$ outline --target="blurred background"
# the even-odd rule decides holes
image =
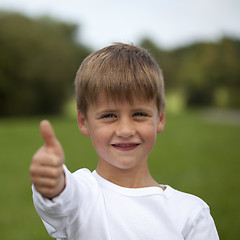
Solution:
[[[168,184],[177,189],[197,195],[209,204],[221,239],[239,239],[240,209],[239,205],[240,199],[239,183],[240,169],[240,27],[240,0],[181,0],[161,1],[151,0],[147,1],[139,0],[106,1],[90,0],[86,1],[76,0],[61,1],[51,0],[0,0],[0,187],[1,191],[0,204],[0,228],[1,238],[6,240],[51,239],[46,232],[33,206],[31,196],[31,185],[28,171],[32,156],[42,143],[39,131],[39,121],[45,117],[53,123],[55,131],[65,150],[67,167],[72,171],[85,166],[91,170],[95,168],[97,159],[89,139],[81,136],[77,125],[73,83],[76,72],[83,59],[93,51],[116,42],[132,43],[147,49],[159,64],[164,73],[166,85],[166,126],[164,131],[158,138],[156,146],[150,156],[149,167],[155,179],[162,184]]]

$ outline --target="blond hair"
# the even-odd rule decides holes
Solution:
[[[75,84],[77,107],[80,112],[86,116],[89,105],[96,103],[97,99],[99,93],[104,93],[109,100],[118,101],[127,101],[131,104],[134,97],[135,97],[149,101],[154,99],[160,115],[160,113],[165,106],[164,91],[164,82],[162,72],[159,66],[146,50],[135,46],[121,43],[118,43],[104,48],[89,55],[82,63],[76,75]]]

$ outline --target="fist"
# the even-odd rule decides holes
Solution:
[[[63,164],[65,160],[64,153],[62,147],[60,143],[55,136],[54,131],[49,121],[45,120],[40,123],[40,130],[42,137],[44,141],[44,145],[36,152],[32,159],[30,167],[30,174],[31,180],[35,187],[38,192],[42,194],[42,196],[51,199],[58,195],[64,190],[65,186],[65,177],[63,168]]]

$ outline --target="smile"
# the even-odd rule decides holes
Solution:
[[[117,144],[111,144],[112,146],[119,150],[125,151],[129,151],[134,149],[138,147],[140,144],[141,143],[121,143]]]

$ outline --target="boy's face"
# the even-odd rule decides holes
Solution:
[[[98,155],[99,160],[97,169],[99,174],[103,176],[105,175],[105,171],[114,170],[120,170],[138,168],[146,168],[149,153],[155,144],[157,133],[163,132],[165,117],[163,112],[160,117],[159,115],[157,107],[154,101],[147,102],[138,100],[136,97],[131,105],[127,102],[121,102],[117,103],[108,99],[102,94],[100,94],[97,100],[97,104],[89,106],[87,114],[87,120],[79,111],[78,116],[78,121],[80,130],[84,136],[90,136],[94,147]]]

